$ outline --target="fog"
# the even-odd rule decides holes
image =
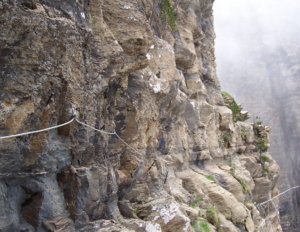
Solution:
[[[221,88],[234,96],[237,102],[254,116],[260,116],[264,124],[272,127],[271,136],[271,146],[270,151],[272,155],[278,162],[282,170],[279,180],[279,189],[282,191],[296,185],[300,185],[300,75],[300,0],[216,0],[214,4],[214,14],[216,38],[215,45],[216,53],[217,73],[221,83]],[[283,231],[300,231],[300,194],[294,193],[289,197],[293,201],[282,200],[281,217]]]
[[[216,42],[216,48],[217,62],[221,67],[224,58],[231,59],[237,59],[236,55],[242,55],[251,51],[252,44],[251,40],[260,38],[262,43],[272,49],[277,49],[284,38],[299,38],[300,20],[300,0],[288,0],[284,1],[272,0],[216,0],[214,5],[215,25],[215,30],[217,35]]]
[[[223,87],[228,89],[228,83],[226,83],[226,74],[224,75],[224,69],[228,72],[228,65],[231,66],[237,63],[242,64],[260,62],[259,58],[263,60],[263,55],[277,53],[280,49],[284,49],[291,53],[297,52],[293,50],[295,45],[297,51],[299,49],[300,35],[300,0],[288,0],[284,1],[274,0],[216,0],[214,4],[215,32],[217,36],[215,41],[217,69],[218,75]],[[247,65],[244,70],[250,69]]]

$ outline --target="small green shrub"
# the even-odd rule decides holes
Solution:
[[[228,166],[232,167],[232,158],[227,158],[226,160],[225,158],[225,162]]]
[[[201,232],[200,228],[197,221],[195,221],[191,223],[191,225],[194,229],[196,232]]]
[[[262,124],[264,123],[261,121],[256,121],[256,120],[261,118],[257,116],[256,116],[253,121],[253,127],[254,133],[256,137],[260,137],[259,132],[260,131],[259,128],[263,126]]]
[[[177,30],[176,23],[173,10],[172,5],[170,1],[171,0],[160,0],[159,3],[161,11],[160,12],[160,17],[163,23],[168,24],[173,32],[176,32]]]
[[[265,152],[267,149],[268,148],[267,143],[268,142],[267,139],[260,138],[256,137],[257,147],[257,148],[263,152]]]
[[[206,177],[206,178],[212,181],[213,181],[218,184],[218,182],[214,176],[210,175],[209,175],[207,176]]]
[[[233,116],[233,121],[236,122],[239,120],[244,120],[240,117],[241,115],[241,110],[240,108],[232,96],[228,93],[224,91],[221,91],[221,93],[224,99],[229,98],[230,101],[231,99],[233,100],[229,103],[227,99],[227,104],[230,104],[228,105],[230,106],[226,106],[230,109],[231,109]]]
[[[190,205],[188,205],[192,208],[195,208],[199,206],[202,202],[202,200],[196,196],[196,195],[194,192],[193,198]]]
[[[240,227],[244,227],[246,223],[245,222],[245,221],[235,217],[235,216],[232,215],[231,218],[232,223],[237,226]]]
[[[244,204],[249,204],[254,205],[254,203],[249,201],[244,201]]]
[[[195,135],[192,136],[194,143],[196,143],[196,139]]]
[[[248,209],[252,209],[254,207],[254,203],[253,202],[245,201],[244,204]]]
[[[133,210],[133,214],[137,215],[137,211],[135,210]]]
[[[199,223],[201,224],[200,225],[202,229],[202,231],[207,232],[211,231],[210,230],[210,227],[208,223],[209,222],[203,221]]]
[[[241,129],[241,135],[243,140],[247,142],[248,140],[246,132],[244,129]]]
[[[237,177],[236,178],[239,182],[241,185],[243,189],[244,194],[250,193],[250,189],[249,188],[244,181],[245,180],[240,179],[242,178]]]
[[[245,221],[238,218],[231,214],[224,213],[225,218],[230,221],[235,225],[238,227],[244,227],[245,225]],[[254,207],[253,203],[251,203],[253,207]],[[245,204],[246,206],[246,203]]]
[[[264,172],[268,173],[269,175],[270,171],[268,168],[264,168],[264,170],[263,168]]]
[[[222,146],[222,142],[221,139],[218,139],[219,148],[223,147]]]
[[[194,204],[189,205],[190,207],[195,209],[197,207],[197,203],[192,203]]]
[[[230,104],[228,108],[231,109],[231,110],[233,114],[233,121],[236,122],[238,121],[237,116],[241,114],[241,110],[235,100],[233,99],[232,103]]]
[[[261,121],[256,121],[260,119],[259,115],[258,117],[257,115],[254,119],[253,124],[254,122],[254,126],[262,125],[264,123]]]
[[[209,207],[206,212],[206,217],[207,221],[214,225],[218,230],[220,227],[221,222],[220,224],[219,214],[218,209],[213,206],[211,207]]]
[[[93,28],[94,25],[94,18],[91,13],[89,13],[90,17],[90,23]]]
[[[202,202],[202,200],[197,197],[196,196],[195,201],[199,204],[203,203]]]
[[[211,230],[209,225],[208,222],[201,218],[198,218],[197,220],[191,223],[192,226],[196,232],[210,232]]]
[[[221,93],[223,96],[224,97],[229,98],[233,98],[230,94],[224,91],[221,91]]]
[[[266,162],[270,163],[270,161],[269,157],[262,155],[261,158],[262,162]]]
[[[245,182],[244,180],[237,176],[234,169],[233,168],[230,172],[233,176],[241,185],[243,189],[244,194],[250,193],[251,192],[249,188]]]
[[[223,135],[223,140],[226,142],[230,143],[231,141],[231,136],[229,135]]]

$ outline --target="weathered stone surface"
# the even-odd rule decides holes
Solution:
[[[224,215],[221,214],[219,215],[222,226],[221,228],[223,228],[220,230],[226,231],[239,232],[240,230],[236,228],[232,222],[227,220]]]
[[[0,231],[7,231],[155,231],[178,231],[195,232],[192,223],[201,220],[205,224],[210,217],[215,219],[209,227],[214,231],[220,230],[219,220],[233,231],[263,231],[266,227],[261,225],[261,217],[244,206],[244,201],[258,198],[254,178],[258,186],[268,183],[265,194],[275,193],[278,168],[273,161],[269,163],[270,174],[263,176],[257,156],[250,153],[257,147],[252,126],[246,123],[233,123],[231,110],[225,106],[215,68],[212,4],[210,0],[172,1],[176,25],[176,31],[163,19],[163,1],[141,0],[112,1],[100,0],[59,2],[50,0],[30,1],[3,1],[0,5],[0,23],[0,41],[0,136],[47,128],[69,121],[75,112],[77,119],[95,128],[110,132],[115,131],[123,140],[114,135],[104,134],[76,122],[50,131],[2,140],[0,146]],[[210,207],[218,209],[213,217],[205,215]],[[279,219],[266,215],[266,221],[272,223]],[[268,131],[260,130],[262,136],[268,139]],[[247,160],[251,160],[251,165],[247,165]]]

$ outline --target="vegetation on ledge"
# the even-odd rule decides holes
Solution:
[[[243,121],[241,117],[241,109],[239,105],[236,102],[232,96],[228,93],[224,91],[221,92],[221,93],[225,101],[227,107],[232,110],[233,116],[233,121],[235,122],[239,121]]]
[[[175,32],[177,31],[176,23],[173,10],[172,5],[170,1],[171,0],[160,0],[159,3],[161,11],[160,12],[160,18],[162,22],[163,23],[169,25],[172,31]]]
[[[197,220],[191,223],[192,226],[196,232],[208,232],[212,231],[210,226],[208,222],[204,219],[200,217],[198,218],[197,219]]]
[[[207,221],[214,225],[217,229],[219,229],[221,225],[220,219],[219,216],[219,212],[217,208],[213,206],[212,206],[208,208],[206,212],[206,217]]]
[[[238,176],[237,175],[235,172],[235,168],[234,166],[230,172],[233,177],[240,183],[243,189],[243,193],[246,194],[250,193],[251,192],[249,188],[243,179],[242,179]]]
[[[214,176],[210,175],[209,175],[207,176],[206,177],[206,178],[212,181],[213,181],[218,184],[218,182]]]

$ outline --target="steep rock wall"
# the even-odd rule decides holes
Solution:
[[[127,146],[115,135],[107,135],[75,122],[54,130],[15,138],[1,140],[0,153],[1,158],[0,167],[0,231],[198,231],[206,226],[212,231],[257,231],[280,230],[277,208],[272,206],[259,212],[252,202],[262,202],[276,195],[276,182],[279,168],[267,152],[270,173],[265,172],[259,155],[253,126],[243,122],[233,123],[231,110],[225,106],[215,68],[213,17],[211,0],[172,1],[177,27],[169,26],[170,11],[164,19],[164,6],[169,1],[115,1],[97,0],[83,1],[19,0],[15,1],[2,1],[0,5],[1,32],[0,41],[1,76],[0,99],[1,103],[0,128],[1,135],[6,135],[41,129],[69,121],[75,113],[78,120],[95,128],[111,132],[116,131],[131,147]],[[268,140],[268,132],[262,127],[259,134]]]

